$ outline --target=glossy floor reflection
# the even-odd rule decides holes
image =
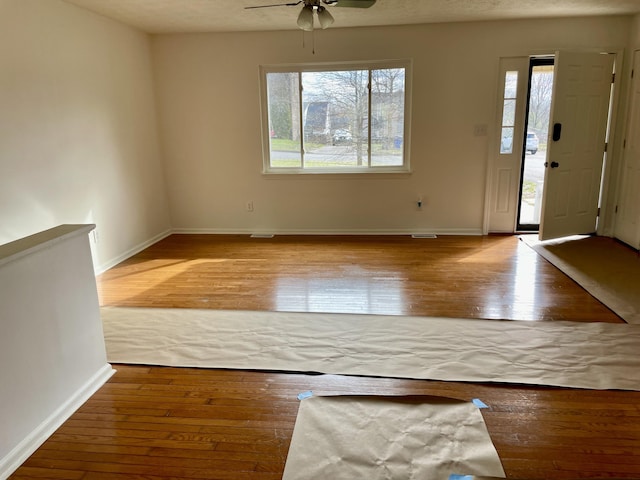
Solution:
[[[276,284],[275,295],[275,311],[304,312],[357,313],[395,315],[404,315],[406,302],[403,293],[404,289],[401,280],[391,280],[379,281],[375,279],[359,278],[354,279],[344,278],[291,278],[279,279]]]
[[[434,239],[415,239],[403,236],[278,236],[271,239],[253,239],[247,236],[229,235],[172,235],[98,277],[99,292],[102,305],[347,313],[432,316],[521,320],[563,320],[621,322],[619,318],[575,283],[514,236],[467,237],[447,236]]]

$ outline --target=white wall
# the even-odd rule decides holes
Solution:
[[[631,49],[637,49],[640,45],[640,14],[633,16],[631,31],[630,36],[630,45]]]
[[[160,132],[163,143],[173,227],[183,231],[245,232],[258,231],[287,232],[439,232],[480,233],[482,229],[488,144],[493,135],[499,57],[549,53],[561,48],[622,48],[627,46],[631,17],[600,18],[445,24],[378,28],[347,29],[333,28],[316,33],[316,55],[302,45],[301,31],[245,33],[165,35],[153,36],[153,51],[160,112]],[[413,169],[412,175],[326,176],[288,176],[268,177],[262,175],[258,65],[263,64],[383,59],[410,58],[414,60],[411,161]],[[489,137],[474,136],[474,125],[488,125]],[[421,212],[414,203],[420,193],[426,202]],[[246,201],[253,200],[255,212],[245,212]]]
[[[112,262],[131,250],[168,230],[170,226],[162,164],[159,152],[149,38],[138,31],[58,0],[1,0],[0,10],[0,245],[7,242],[62,223],[96,223],[99,241],[93,246],[95,264],[102,265]]]
[[[616,238],[622,240],[637,249],[638,244],[640,219],[637,215],[639,210],[633,195],[628,194],[634,191],[640,191],[640,184],[633,179],[640,178],[636,173],[634,150],[631,143],[636,136],[629,129],[633,125],[632,112],[632,107],[634,99],[634,86],[635,80],[630,76],[633,68],[638,75],[638,66],[634,64],[634,52],[640,49],[640,15],[635,15],[632,20],[629,37],[629,47],[627,51],[625,66],[621,74],[623,81],[623,98],[620,108],[620,121],[617,136],[621,157],[612,176],[616,199],[614,210],[610,216]],[[622,145],[623,141],[628,143],[626,150]]]
[[[65,225],[0,246],[0,479],[4,479],[34,451],[42,442],[110,377],[113,371],[107,360],[88,236],[94,225]]]

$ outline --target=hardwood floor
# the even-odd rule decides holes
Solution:
[[[619,317],[515,237],[442,237],[435,239],[413,239],[401,236],[372,237],[278,236],[272,239],[254,239],[246,236],[173,235],[101,275],[97,280],[102,305],[356,313],[524,320],[556,320],[622,322]]]
[[[317,394],[438,395],[462,399],[481,398],[490,408],[481,411],[509,479],[640,478],[640,392],[587,390],[499,384],[480,384],[270,372],[113,365],[119,371],[56,432],[11,478],[43,478],[97,480],[240,479],[273,480],[281,477],[296,416],[300,391],[312,390]],[[99,296],[104,305],[344,312],[348,313],[407,314],[531,320],[622,321],[588,294],[514,237],[445,237],[432,240],[395,237],[279,237],[263,240],[237,236],[173,235],[98,277]]]

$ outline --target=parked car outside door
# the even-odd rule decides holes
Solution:
[[[539,146],[539,140],[537,136],[534,132],[527,132],[526,145],[525,150],[529,152],[534,155],[537,153]]]

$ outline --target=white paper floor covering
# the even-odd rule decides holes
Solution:
[[[307,398],[301,402],[282,480],[351,480],[356,479],[379,480],[397,479],[407,480],[430,479],[449,479],[451,475],[487,475],[504,478],[504,471],[481,414],[474,403],[435,397],[336,396]]]
[[[170,366],[278,370],[455,381],[518,383],[598,389],[640,390],[640,325],[560,322],[527,322],[418,317],[337,314],[105,307],[102,312],[108,359],[112,363],[148,364]]]

